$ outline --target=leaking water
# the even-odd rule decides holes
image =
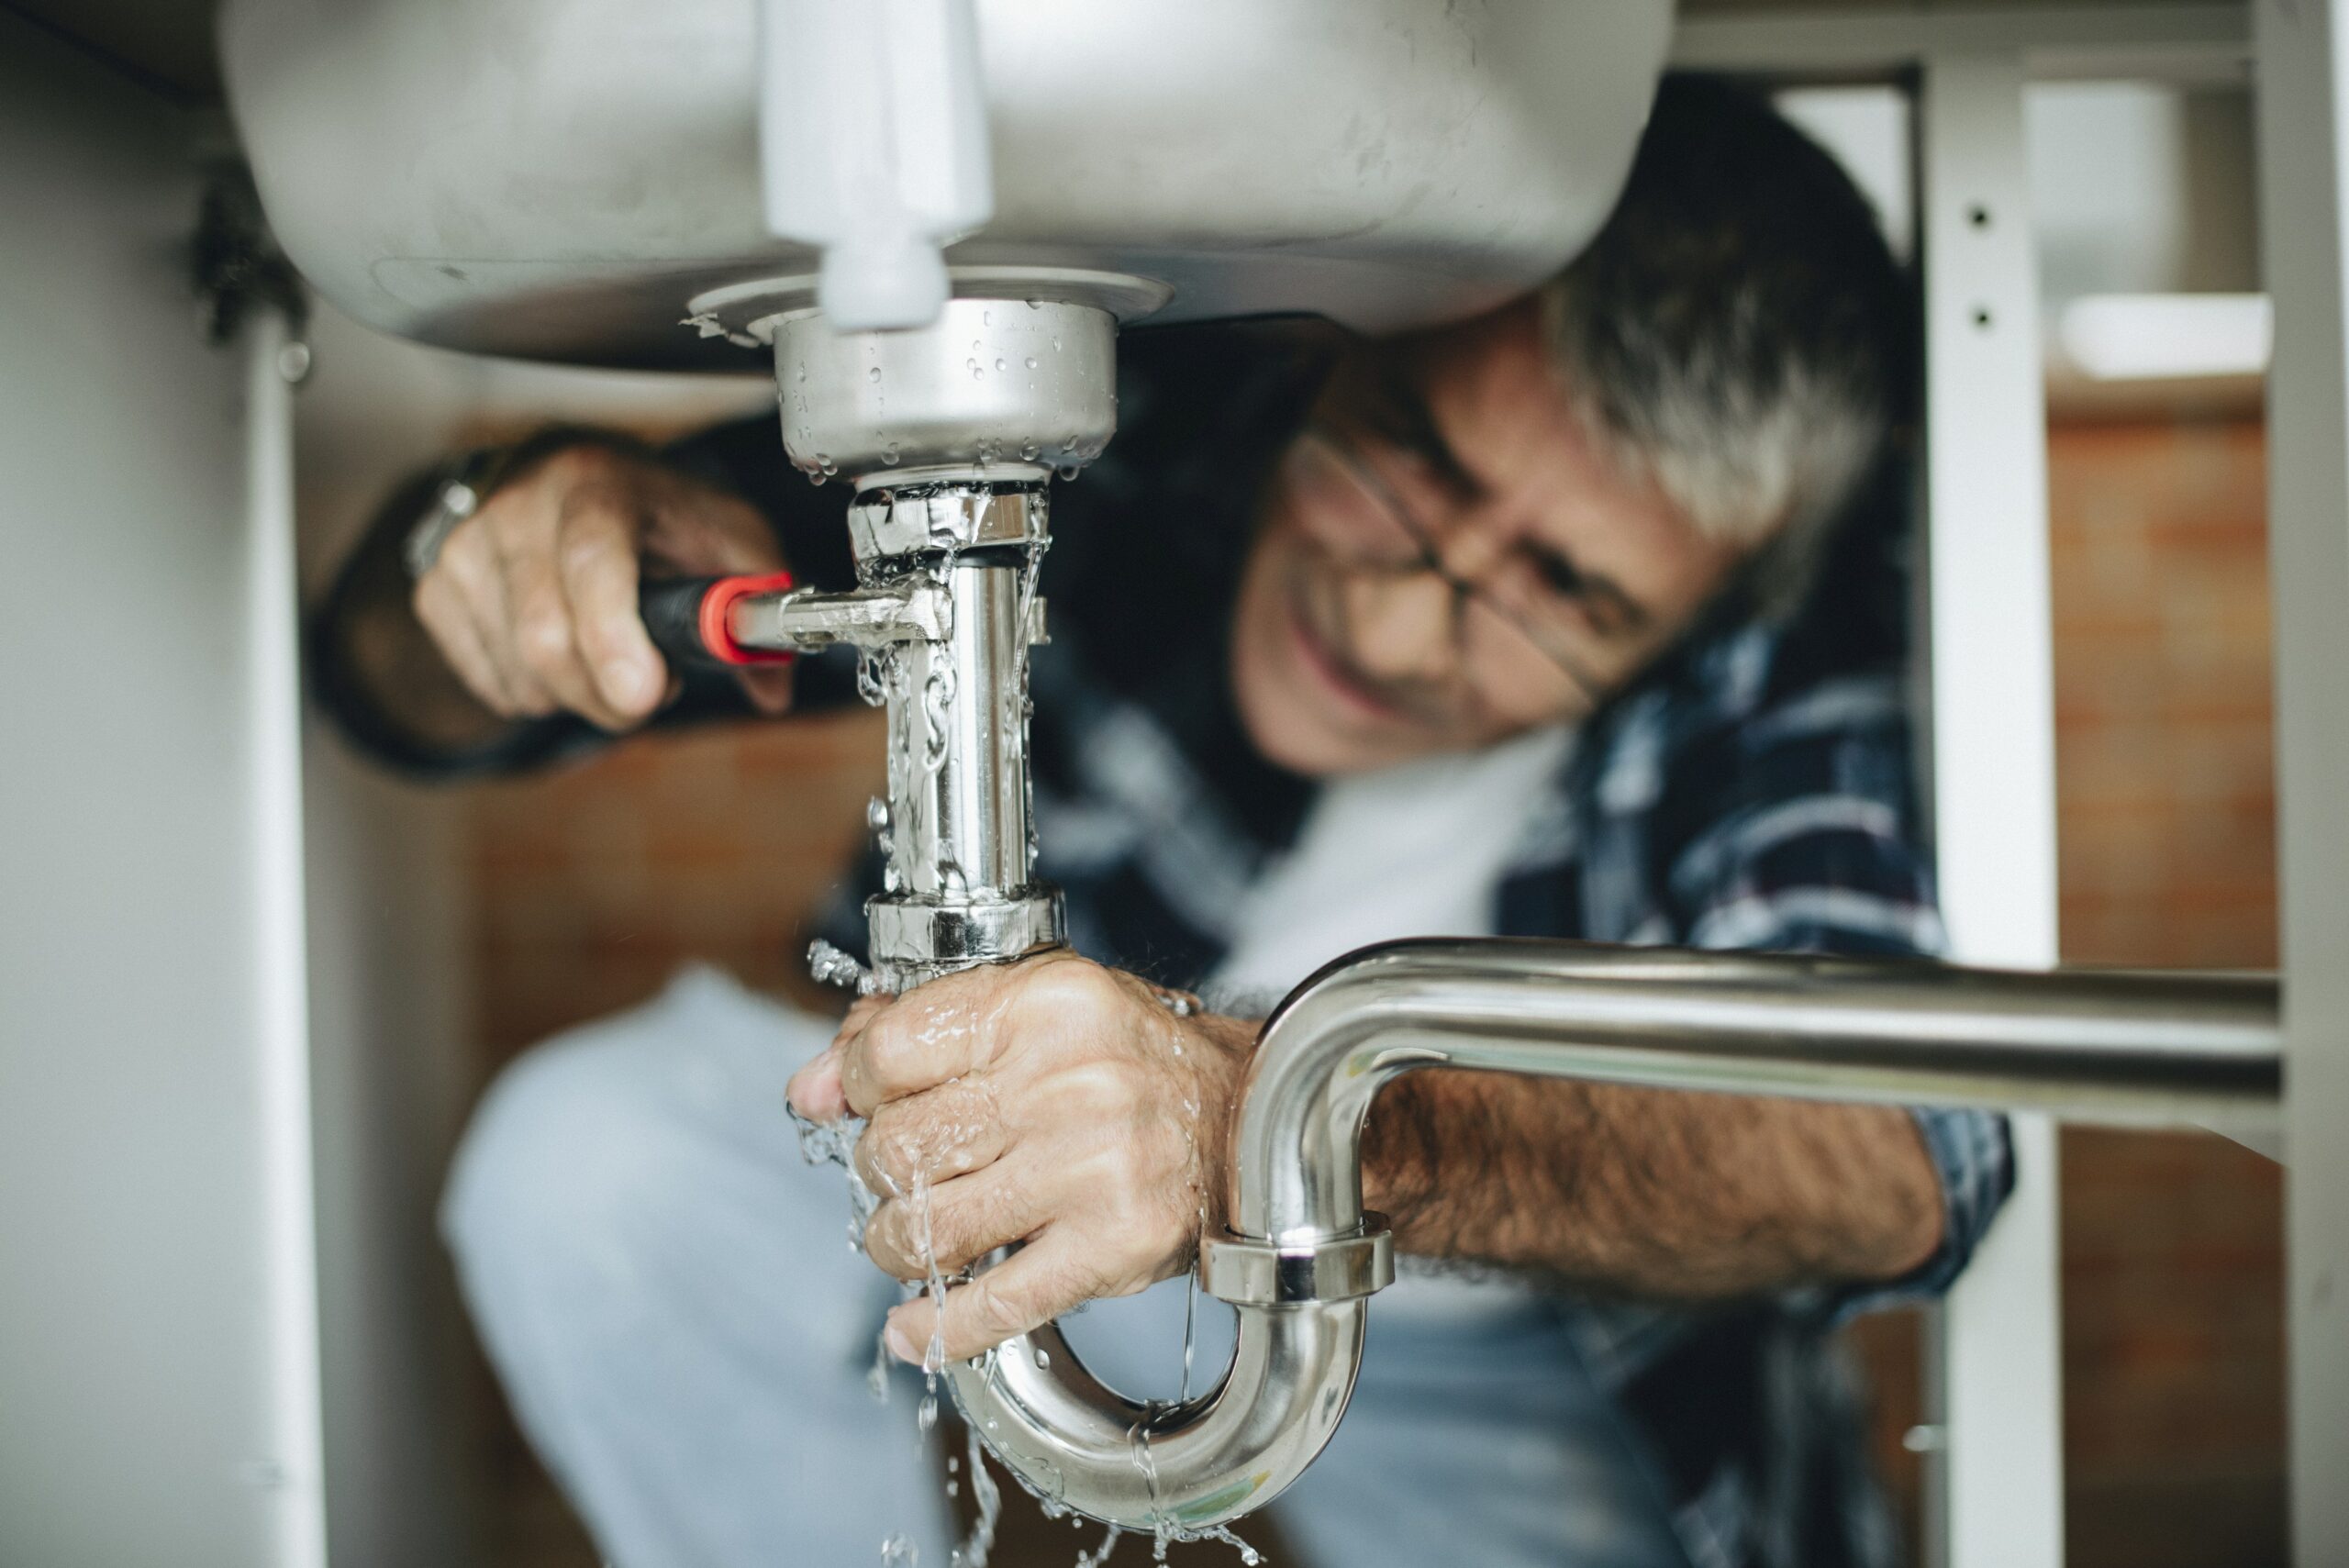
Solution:
[[[1001,1492],[985,1462],[984,1451],[976,1431],[965,1428],[965,1438],[976,1516],[966,1540],[951,1554],[950,1568],[987,1568],[1000,1516]]]
[[[1186,1278],[1184,1339],[1178,1402],[1187,1403],[1190,1394],[1195,1350],[1198,1292],[1197,1270],[1196,1266]],[[1200,1228],[1204,1229],[1205,1212],[1203,1205],[1200,1211]]]

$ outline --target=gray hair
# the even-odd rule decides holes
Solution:
[[[1553,361],[1596,444],[1623,472],[1649,482],[1703,534],[1753,549],[1751,588],[1765,612],[1787,614],[1804,595],[1831,532],[1911,399],[1915,315],[1907,284],[1865,200],[1833,160],[1756,95],[1717,81],[1667,78],[1620,204],[1598,239],[1541,293],[1544,328]]]

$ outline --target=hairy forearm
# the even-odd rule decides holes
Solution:
[[[1406,1253],[1553,1273],[1596,1289],[1681,1298],[1718,1298],[1805,1283],[1894,1277],[1920,1263],[1939,1242],[1942,1223],[1937,1174],[1911,1118],[1898,1110],[1430,1070],[1400,1078],[1374,1102],[1364,1144],[1365,1205],[1386,1214]]]

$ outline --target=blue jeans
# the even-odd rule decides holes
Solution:
[[[868,1388],[881,1316],[901,1293],[849,1246],[843,1173],[804,1164],[782,1103],[788,1075],[829,1040],[831,1023],[752,995],[715,973],[693,971],[644,1007],[581,1029],[529,1052],[495,1084],[467,1133],[444,1201],[443,1222],[475,1320],[524,1427],[617,1568],[753,1568],[874,1563],[885,1535],[907,1535],[929,1568],[947,1563],[949,1516],[913,1418],[918,1375],[897,1367],[885,1407]],[[1508,1287],[1405,1280],[1374,1306],[1365,1362],[1350,1412],[1323,1458],[1275,1507],[1281,1531],[1308,1564],[1350,1568],[1461,1563],[1640,1568],[1684,1562],[1657,1493],[1542,1300]],[[1179,1385],[1186,1288],[1176,1281],[1130,1299],[1095,1304],[1063,1325],[1089,1367],[1130,1396],[1171,1397]],[[1219,1374],[1231,1343],[1229,1309],[1200,1297],[1195,1387]]]

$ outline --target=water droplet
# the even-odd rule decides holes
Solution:
[[[982,317],[983,326],[991,326],[992,322],[991,310],[983,309]]]
[[[1067,463],[1060,466],[1056,471],[1057,476],[1063,481],[1073,481],[1078,477],[1082,471],[1081,465],[1074,463]]]
[[[994,369],[999,373],[1006,372],[1008,364],[1005,359],[998,357],[994,361]]]
[[[1032,440],[1023,444],[1019,450],[1022,461],[1033,462],[1041,456],[1041,446]]]
[[[1032,298],[1025,301],[1027,307],[1031,310],[1041,309],[1041,302]]]
[[[868,380],[872,383],[877,384],[882,381],[883,373],[881,368],[876,364],[868,368]]]
[[[820,487],[826,481],[826,474],[819,469],[809,469],[805,472],[811,485]]]
[[[1054,351],[1061,351],[1062,348],[1062,341],[1060,338],[1055,337],[1052,340],[1052,346]]]
[[[1050,1365],[1050,1356],[1046,1351],[1040,1347],[1034,1350],[1034,1360],[1036,1366],[1040,1369],[1047,1369]]]
[[[884,446],[882,459],[885,464],[894,466],[900,462],[900,450],[894,441]]]
[[[1031,355],[1026,357],[1024,363],[1027,370],[1033,371],[1039,368],[1040,361],[1036,356]]]

